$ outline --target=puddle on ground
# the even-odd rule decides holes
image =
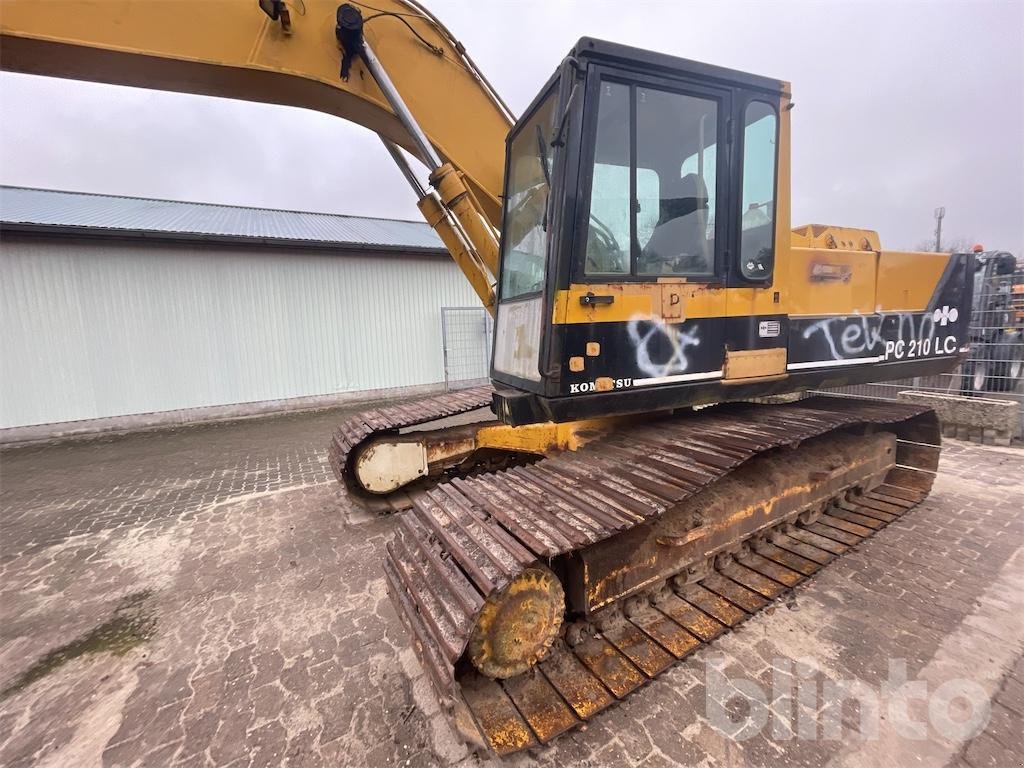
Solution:
[[[37,661],[0,692],[0,701],[19,692],[74,659],[88,654],[111,653],[119,656],[152,638],[155,632],[156,619],[147,603],[152,594],[150,589],[128,595],[119,602],[111,618],[71,642],[51,651]]]

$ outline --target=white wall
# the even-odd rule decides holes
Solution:
[[[479,302],[453,263],[440,257],[353,256],[319,252],[18,236],[6,237],[0,246],[0,420],[2,428],[439,382],[444,380],[440,312],[441,306],[476,306]]]

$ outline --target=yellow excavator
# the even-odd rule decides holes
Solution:
[[[383,565],[391,598],[443,706],[467,741],[502,755],[544,743],[581,724],[756,611],[921,501],[930,490],[940,451],[935,413],[915,405],[797,395],[810,389],[933,374],[957,366],[966,348],[973,275],[971,255],[885,251],[874,231],[820,225],[790,226],[790,85],[785,82],[589,38],[579,40],[519,119],[515,119],[457,39],[416,0],[163,2],[3,0],[0,63],[7,70],[277,103],[329,112],[377,131],[418,197],[420,208],[496,322],[490,386],[362,412],[341,424],[329,448],[332,465],[351,493],[399,511]],[[405,153],[427,166],[430,185],[421,183]],[[268,137],[282,153],[301,151],[284,136]]]

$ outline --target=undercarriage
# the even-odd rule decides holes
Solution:
[[[920,502],[930,489],[939,454],[939,430],[934,412],[914,405],[818,398],[787,405],[732,404],[577,434],[575,450],[554,450],[496,471],[462,469],[426,477],[403,492],[411,508],[399,516],[385,564],[389,593],[443,705],[466,741],[502,756],[546,742],[590,719],[723,632],[740,623]],[[346,458],[336,445],[331,462]],[[400,434],[392,412],[390,435]],[[434,409],[452,408],[442,399]]]

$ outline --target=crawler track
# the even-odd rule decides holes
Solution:
[[[930,489],[939,457],[939,426],[933,411],[913,405],[819,398],[784,406],[732,405],[622,430],[574,452],[554,455],[532,465],[469,479],[457,479],[413,496],[414,508],[402,514],[384,563],[389,591],[437,694],[465,738],[503,756],[548,741],[592,718],[723,632],[741,622],[924,499]],[[896,463],[880,485],[865,493],[845,492],[814,522],[781,525],[757,538],[736,557],[717,557],[715,570],[696,582],[672,587],[658,601],[584,636],[558,639],[549,656],[529,672],[499,682],[478,674],[463,655],[485,599],[533,564],[554,562],[588,546],[646,524],[689,499],[758,454],[844,429],[878,429],[896,434]]]
[[[436,396],[408,403],[402,403],[360,412],[348,418],[336,429],[328,448],[329,463],[336,477],[352,493],[363,498],[388,505],[384,501],[363,489],[356,479],[353,464],[363,447],[377,437],[387,434],[396,434],[405,429],[465,413],[487,406],[491,403],[493,390],[489,385]],[[408,507],[406,494],[397,494],[398,498],[390,501],[391,506]]]

